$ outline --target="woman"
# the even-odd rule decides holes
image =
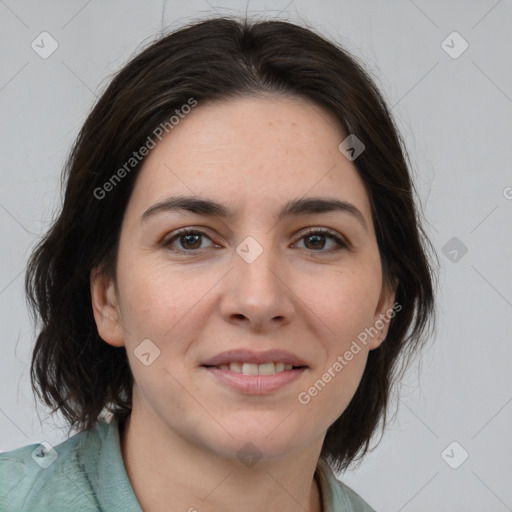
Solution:
[[[372,507],[333,475],[367,452],[372,435],[384,424],[390,388],[402,364],[419,348],[435,316],[430,245],[419,220],[403,145],[380,93],[359,64],[340,47],[305,28],[279,21],[252,22],[221,18],[193,23],[153,43],[120,71],[95,106],[81,130],[66,167],[66,194],[59,216],[30,259],[26,280],[27,297],[42,323],[32,358],[32,382],[39,399],[63,415],[77,433],[56,447],[29,445],[0,455],[0,510],[245,511],[372,511]]]

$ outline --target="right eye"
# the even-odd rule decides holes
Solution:
[[[189,228],[185,228],[177,232],[163,244],[171,250],[185,253],[198,252],[203,248],[200,247],[201,243],[201,238],[204,237],[210,239],[204,232]],[[179,242],[182,248],[175,248],[174,244],[175,240]]]

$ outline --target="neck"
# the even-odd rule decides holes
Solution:
[[[134,410],[124,425],[120,425],[121,449],[128,476],[141,507],[146,512],[174,511],[205,512],[219,510],[230,511],[258,512],[262,510],[286,512],[301,510],[308,512],[322,512],[322,502],[318,482],[314,479],[319,450],[296,451],[288,457],[270,461],[259,460],[254,466],[246,467],[237,459],[226,458],[189,442],[180,437],[159,420],[147,421],[147,415],[142,418]]]

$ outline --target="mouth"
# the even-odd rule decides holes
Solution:
[[[259,353],[246,350],[236,350],[222,353],[200,365],[221,384],[244,394],[262,395],[274,392],[298,379],[309,367],[304,361],[295,355],[281,350],[268,351]]]
[[[267,362],[260,364],[235,361],[218,365],[202,365],[207,368],[216,368],[225,371],[227,370],[232,372],[249,376],[262,375],[272,375],[288,371],[308,368],[304,365],[299,365],[295,366],[289,363],[279,362]]]

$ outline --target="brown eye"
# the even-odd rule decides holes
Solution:
[[[187,229],[180,231],[164,243],[165,246],[171,248],[171,250],[175,250],[185,252],[196,252],[200,249],[204,249],[204,247],[201,247],[202,237],[205,237],[209,239],[206,234],[200,231]],[[175,249],[174,245],[175,240],[179,242],[180,247],[176,248]]]
[[[347,247],[347,244],[333,231],[325,229],[316,229],[308,232],[301,237],[301,240],[305,240],[306,249],[316,252],[328,252],[340,250]],[[324,250],[326,245],[326,239],[330,239],[334,241],[334,246],[332,246],[326,250]]]

